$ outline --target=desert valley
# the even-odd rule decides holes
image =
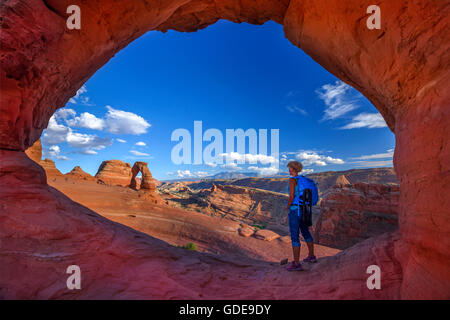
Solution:
[[[90,175],[77,166],[70,173],[62,174],[49,159],[42,160],[41,144],[39,140],[25,153],[45,170],[48,184],[72,200],[104,217],[160,240],[173,248],[165,253],[170,256],[171,250],[183,250],[185,259],[197,260],[196,264],[204,264],[205,260],[216,259],[229,266],[247,269],[255,268],[264,270],[271,276],[288,281],[294,275],[288,275],[280,261],[291,258],[291,244],[284,208],[288,194],[279,192],[286,186],[287,178],[250,178],[226,180],[180,181],[160,182],[152,178],[146,163],[138,162],[143,176],[136,178],[137,171],[130,164],[117,160],[103,161],[95,177]],[[390,237],[389,232],[397,230],[398,226],[397,218],[399,190],[394,171],[390,168],[351,170],[345,172],[325,172],[312,175],[319,185],[321,196],[320,204],[313,209],[314,235],[316,239],[316,256],[320,259],[316,265],[306,266],[313,272],[318,266],[332,268],[337,261],[348,259],[351,251],[342,255],[341,250],[356,245],[372,247],[373,243],[362,241],[375,236]],[[280,298],[286,296],[268,292],[257,294]],[[330,291],[343,290],[343,298],[354,293],[336,287]],[[204,297],[214,293],[206,291],[200,294]],[[236,277],[225,273],[221,278]],[[300,276],[299,282],[311,275]],[[184,275],[191,267],[185,265]],[[181,297],[169,295],[164,298]],[[329,256],[332,260],[321,260]],[[307,254],[304,248],[302,258]],[[36,298],[43,294],[36,292]],[[206,270],[197,270],[201,274]]]
[[[447,1],[426,0],[404,1],[381,1],[378,6],[354,0],[265,0],[77,1],[77,5],[65,0],[8,0],[0,2],[0,299],[212,299],[216,300],[237,299],[450,299],[450,55],[450,7]],[[198,119],[208,129],[221,130],[254,128],[277,132],[270,153],[281,157],[263,165],[299,159],[320,190],[320,202],[313,209],[313,232],[318,263],[306,264],[303,272],[287,272],[284,263],[293,256],[284,206],[286,199],[286,176],[259,177],[224,175],[203,178],[199,173],[214,174],[226,167],[200,161],[202,166],[180,166],[171,159],[172,133]],[[80,289],[67,286],[68,268],[77,265],[83,275]],[[371,265],[381,271],[381,287],[371,289],[367,282]],[[173,172],[196,170],[196,179],[168,180]],[[71,26],[69,5],[79,7],[78,27]],[[245,166],[255,174],[273,167]],[[227,157],[234,156],[234,147],[224,149]],[[249,154],[236,148],[241,161]],[[306,257],[306,245],[302,243],[301,258]],[[203,156],[201,147],[191,154]],[[368,23],[379,16],[379,24]],[[263,150],[262,161],[270,156]],[[284,130],[279,140],[278,127]],[[166,179],[158,182],[152,175]]]

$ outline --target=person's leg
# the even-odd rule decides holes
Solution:
[[[292,244],[293,253],[293,257],[296,264],[300,263],[299,262],[300,252],[299,225],[300,219],[295,214],[295,210],[291,210],[289,214],[289,226]]]
[[[314,253],[314,243],[312,242],[307,242],[308,251],[308,255],[311,256],[315,256]]]
[[[293,251],[293,255],[295,263],[297,264],[299,263],[300,251],[300,246],[294,246],[292,247]]]
[[[308,227],[304,224],[302,220],[300,220],[299,227],[302,235],[307,245],[309,253],[308,256],[310,257],[314,256],[314,247],[313,238]]]

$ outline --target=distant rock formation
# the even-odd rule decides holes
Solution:
[[[131,179],[132,175],[131,164],[127,163],[120,160],[108,160],[102,162],[95,176],[99,181],[109,185],[129,186]]]
[[[63,177],[63,174],[56,168],[55,163],[53,160],[46,158],[46,159],[39,161],[39,165],[41,165],[45,171],[47,176],[47,179],[50,179],[59,177]]]
[[[41,141],[39,138],[32,146],[25,151],[26,155],[32,160],[41,166],[45,171],[47,178],[48,179],[52,179],[60,177],[63,177],[63,174],[56,168],[55,163],[53,160],[46,158],[45,160],[41,160],[42,158],[42,146]]]
[[[340,175],[336,180],[336,185],[344,186],[345,185],[350,184],[350,183],[346,177],[345,175]]]
[[[369,183],[379,183],[383,184],[388,183],[399,183],[393,168],[370,168],[368,169],[354,169],[343,171],[329,171],[310,174],[305,176],[312,179],[317,183],[320,195],[321,196],[325,195],[337,184],[341,184],[346,181],[349,183],[356,183],[360,182]],[[194,190],[209,188],[214,184],[244,186],[282,193],[287,193],[288,178],[277,178],[255,177],[253,178],[249,178],[230,180],[221,179],[217,180],[205,180],[197,182],[185,182],[185,184]]]
[[[41,141],[39,138],[32,146],[25,151],[25,152],[29,158],[39,164],[42,158],[42,146]]]
[[[385,232],[393,231],[398,228],[398,206],[400,193],[398,185],[369,184],[363,183],[356,184],[336,185],[333,189],[322,201],[320,205],[320,213],[315,228],[315,241],[320,244],[330,246],[341,249],[347,248],[370,237],[376,236]]]
[[[68,173],[63,176],[70,178],[71,179],[79,179],[92,181],[96,181],[97,179],[88,173],[82,170],[83,169],[79,166],[76,166]]]
[[[141,172],[142,176],[140,184],[140,189],[143,190],[155,191],[156,187],[154,181],[153,183],[153,178],[149,169],[146,162],[135,162],[131,170],[132,174],[130,182],[130,187],[134,189],[138,188],[137,187],[136,177],[139,172]]]

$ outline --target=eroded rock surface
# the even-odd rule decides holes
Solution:
[[[398,185],[387,185],[358,183],[354,184],[337,185],[321,202],[320,207],[320,213],[315,228],[315,233],[314,238],[317,243],[343,249],[347,248],[368,238],[376,236],[386,232],[397,230],[398,226],[398,218],[400,191]]]
[[[450,298],[450,217],[450,145],[450,90],[450,57],[450,8],[447,1],[426,0],[420,1],[395,0],[381,3],[382,25],[381,30],[368,30],[366,8],[359,0],[266,0],[248,1],[176,0],[148,2],[93,0],[80,4],[84,19],[82,31],[66,29],[66,8],[71,2],[67,0],[7,0],[1,2],[2,30],[0,34],[0,80],[2,84],[0,99],[0,172],[2,257],[0,295],[4,298],[198,298],[333,298]],[[286,37],[329,71],[364,94],[380,112],[396,136],[394,164],[400,183],[399,231],[367,240],[316,266],[317,271],[296,282],[282,274],[254,265],[225,264],[214,258],[193,255],[173,253],[165,244],[103,219],[45,185],[45,174],[22,152],[37,140],[56,109],[64,106],[88,78],[122,48],[149,30],[195,31],[222,19],[260,24],[270,20],[283,24]],[[83,265],[89,286],[78,292],[67,292],[64,284],[66,266],[74,263]],[[365,267],[377,263],[384,272],[384,289],[367,291]],[[230,274],[225,283],[217,275]],[[245,278],[244,282],[235,278],[237,274]]]
[[[84,171],[80,166],[75,166],[70,172],[65,174],[65,177],[69,177],[68,178],[77,180],[77,179],[93,181],[97,181],[97,178]]]
[[[152,192],[155,191],[156,187],[154,181],[153,183],[153,178],[149,169],[146,162],[135,162],[132,168],[132,175],[130,183],[130,187],[134,189],[138,188],[137,187],[136,177],[139,172],[141,172],[142,176],[140,184],[140,189],[152,191]]]
[[[98,170],[95,176],[98,180],[106,184],[110,185],[129,186],[131,180],[132,174],[131,165],[120,160],[106,160],[108,161],[103,161]]]

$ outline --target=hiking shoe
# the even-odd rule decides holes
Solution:
[[[294,262],[290,262],[292,263],[287,267],[286,268],[287,271],[302,271],[303,269],[300,263],[298,264],[297,264],[293,261]]]
[[[302,262],[316,263],[317,261],[316,257],[314,256],[309,256],[302,260]]]

